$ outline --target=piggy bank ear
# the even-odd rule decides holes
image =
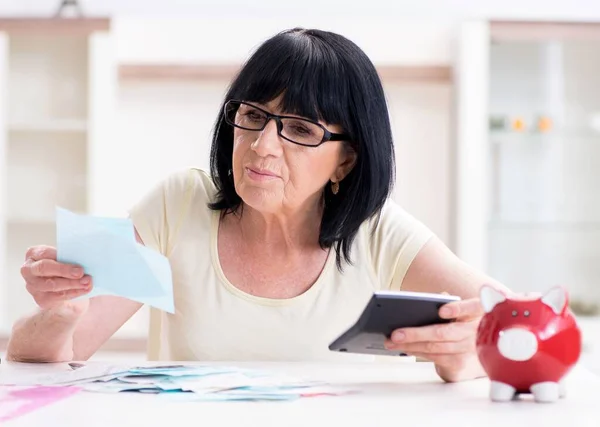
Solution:
[[[565,308],[567,304],[568,299],[566,290],[561,287],[556,287],[551,289],[542,296],[541,301],[552,309],[554,313],[558,315],[562,313]]]
[[[480,291],[480,302],[485,312],[487,313],[491,312],[494,307],[498,304],[506,300],[506,296],[500,291],[491,286],[487,285],[483,285]]]

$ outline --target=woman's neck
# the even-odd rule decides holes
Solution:
[[[311,209],[300,211],[293,214],[265,214],[245,205],[242,212],[241,216],[235,216],[234,220],[237,224],[244,244],[249,248],[259,248],[264,253],[270,253],[274,255],[291,255],[298,252],[319,247],[319,238],[321,218],[321,208],[317,206]]]

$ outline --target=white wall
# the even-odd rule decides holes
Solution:
[[[113,172],[112,176],[105,176],[105,180],[99,188],[100,193],[94,194],[96,213],[110,215],[126,215],[126,210],[130,207],[159,180],[172,172],[190,167],[208,168],[209,163],[210,135],[228,81],[204,82],[175,82],[129,81],[121,82],[119,88],[114,136],[103,148],[104,153],[118,153],[111,165]],[[122,177],[128,177],[123,182]]]
[[[375,62],[382,63],[407,61],[411,63],[452,63],[455,55],[455,40],[459,25],[469,19],[562,20],[600,20],[600,2],[593,0],[530,0],[525,3],[519,0],[419,0],[375,0],[340,5],[338,0],[305,0],[301,3],[276,0],[265,0],[250,2],[243,0],[78,0],[87,15],[106,15],[116,19],[114,29],[119,36],[118,57],[129,61],[174,60],[238,61],[246,57],[247,53],[267,37],[278,31],[295,26],[313,27],[339,32],[358,43]],[[10,0],[0,2],[0,16],[20,16],[24,15],[49,16],[56,10],[59,0]]]
[[[388,100],[396,153],[397,180],[393,198],[413,215],[423,222],[447,244],[453,246],[453,195],[452,163],[453,159],[452,139],[452,86],[448,83],[430,84],[384,83],[384,87]]]
[[[368,19],[351,17],[333,20],[326,16],[298,19],[292,15],[278,19],[263,17],[250,20],[238,17],[208,18],[204,15],[181,18],[116,16],[113,25],[118,42],[118,59],[125,62],[145,63],[149,62],[240,63],[263,41],[282,30],[297,26],[312,27],[337,32],[349,38],[361,47],[374,62],[380,65],[401,63],[419,65],[452,63],[454,23],[441,19],[432,18],[418,20],[402,18],[382,17]]]
[[[350,16],[363,18],[376,16],[417,17],[431,17],[435,16],[454,19],[489,17],[519,19],[600,19],[600,3],[594,0],[529,0],[525,2],[521,0],[419,0],[371,0],[367,2],[349,2],[343,3],[333,0],[305,0],[301,2],[286,2],[279,0],[263,0],[250,2],[244,0],[81,0],[79,2],[87,13],[94,14],[162,15],[180,15],[201,14],[205,16],[243,16],[249,18],[290,16],[302,18],[321,14],[329,20],[334,20]],[[50,14],[55,10],[60,0],[6,0],[0,3],[0,14]]]

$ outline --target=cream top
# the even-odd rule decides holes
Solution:
[[[329,351],[328,346],[335,338],[355,322],[375,290],[398,290],[413,259],[433,233],[392,201],[387,202],[377,225],[368,220],[362,225],[352,247],[352,265],[344,264],[343,273],[337,269],[335,251],[331,250],[320,276],[310,289],[297,297],[285,299],[272,299],[254,296],[240,290],[225,277],[220,264],[217,247],[220,214],[208,208],[207,203],[214,198],[216,190],[210,176],[202,170],[192,169],[172,174],[146,194],[130,211],[131,218],[145,245],[160,252],[169,259],[173,277],[175,308],[174,315],[151,308],[148,356],[150,360],[225,360],[333,360],[342,357],[344,361],[371,359],[371,356],[342,354]]]

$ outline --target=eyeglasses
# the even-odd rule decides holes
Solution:
[[[350,137],[344,134],[332,133],[319,123],[306,119],[297,117],[274,115],[260,108],[245,102],[236,100],[230,100],[225,104],[224,111],[225,121],[232,126],[242,129],[252,131],[262,131],[271,119],[275,120],[279,136],[295,144],[311,147],[316,147],[328,141],[335,141],[346,140]]]

